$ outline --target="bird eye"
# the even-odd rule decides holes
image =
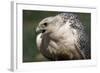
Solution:
[[[44,23],[44,26],[47,26],[47,23]]]

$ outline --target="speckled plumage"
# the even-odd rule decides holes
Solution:
[[[80,21],[77,15],[76,14],[68,13],[62,13],[60,14],[59,14],[55,16],[45,18],[41,21],[37,27],[36,31],[41,31],[37,36],[37,45],[41,53],[47,58],[51,60],[70,60],[85,59],[89,59],[90,57],[90,49],[88,45],[88,39],[86,35],[85,34],[84,27]]]

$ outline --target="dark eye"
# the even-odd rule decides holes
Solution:
[[[47,23],[44,23],[44,26],[47,26]]]

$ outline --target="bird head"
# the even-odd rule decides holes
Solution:
[[[62,20],[60,16],[54,16],[45,18],[43,20],[42,19],[36,29],[36,32],[40,32],[44,34],[49,34],[53,32],[57,31],[57,30],[62,23],[62,21],[60,20]]]
[[[43,36],[44,35],[47,34],[51,37],[49,38],[53,38],[55,35],[56,39],[58,37],[62,37],[65,32],[66,34],[66,36],[73,35],[74,31],[75,31],[76,34],[76,30],[76,29],[81,29],[81,24],[79,20],[77,19],[77,15],[69,13],[60,13],[62,14],[58,14],[58,15],[45,18],[42,20],[40,22],[36,29],[36,32],[41,32]],[[73,30],[71,29],[75,29],[75,30]]]

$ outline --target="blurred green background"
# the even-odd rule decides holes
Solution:
[[[36,62],[45,61],[49,61],[47,59],[43,57],[37,48],[36,43],[36,37],[37,33],[35,31],[38,24],[41,20],[45,18],[50,16],[54,16],[60,13],[63,13],[61,12],[44,11],[39,11],[27,10],[23,10],[23,62]],[[86,31],[89,38],[90,38],[90,31],[91,27],[90,29],[91,25],[90,27],[91,21],[91,14],[89,13],[75,13],[73,14],[77,14],[79,17],[81,21],[84,25],[85,27],[85,31]]]

